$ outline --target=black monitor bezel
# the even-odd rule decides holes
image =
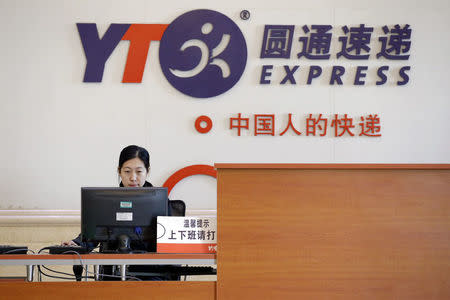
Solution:
[[[168,216],[168,193],[167,188],[161,187],[81,187],[81,241],[95,243],[103,242],[107,242],[116,240],[118,235],[124,232],[131,232],[129,228],[133,228],[140,227],[142,230],[142,234],[129,234],[132,241],[148,242],[154,246],[156,243],[156,215]],[[133,212],[133,221],[111,221],[111,219],[105,222],[105,213],[110,217],[111,212]],[[98,203],[92,204],[92,198],[97,193],[111,194],[115,196],[107,200],[97,198],[93,200]],[[152,206],[141,197],[146,195],[153,203],[155,199],[150,199],[154,197],[158,198],[157,214]],[[124,202],[127,195],[128,200],[132,198],[132,208],[120,207],[120,202]],[[98,234],[98,227],[107,227],[111,234]],[[103,210],[91,211],[97,206],[104,206]],[[150,216],[145,221],[143,215]],[[102,228],[100,231],[105,232]]]

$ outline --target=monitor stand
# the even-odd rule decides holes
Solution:
[[[129,236],[124,234],[117,236],[118,246],[117,244],[117,249],[119,253],[127,253],[131,252],[130,246],[131,240]]]
[[[106,242],[101,242],[100,251],[102,253],[130,253],[131,251],[130,242],[131,244],[131,238],[127,235],[123,234],[118,236],[116,240],[104,241]]]

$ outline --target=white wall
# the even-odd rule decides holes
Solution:
[[[150,182],[160,186],[176,170],[192,164],[212,164],[216,162],[361,163],[450,163],[450,122],[447,116],[450,109],[448,91],[450,63],[448,56],[449,51],[450,9],[448,1],[332,1],[188,1],[43,1],[0,1],[0,25],[2,29],[2,42],[0,47],[1,87],[0,133],[2,137],[0,152],[0,209],[79,209],[80,186],[117,186],[116,169],[120,150],[126,145],[137,144],[148,148],[151,156]],[[102,34],[113,23],[169,23],[184,12],[200,8],[210,8],[226,14],[240,27],[246,39],[248,50],[247,67],[240,81],[225,94],[211,99],[196,99],[183,95],[172,87],[161,72],[158,55],[158,41],[151,44],[142,84],[121,84],[128,48],[127,42],[121,42],[107,62],[102,84],[82,83],[86,61],[75,22],[95,22]],[[298,35],[301,25],[330,24],[335,28],[362,23],[378,28],[387,24],[410,24],[412,29],[411,58],[403,64],[411,66],[410,81],[406,86],[374,86],[375,74],[369,74],[367,86],[331,86],[323,82],[310,86],[258,85],[261,64],[294,65],[297,61],[261,60],[259,55],[264,24],[296,25]],[[356,117],[369,113],[379,113],[382,123],[382,138],[299,137],[292,135],[270,137],[256,136],[247,133],[240,137],[228,129],[229,119],[239,114],[274,113],[279,119],[292,112],[299,119],[310,113],[322,113],[329,116],[335,113],[347,113]],[[184,199],[191,210],[216,210],[216,194],[215,181],[205,176],[187,178],[177,185],[170,198]],[[197,133],[193,126],[195,118],[203,114],[210,116],[214,122],[213,130],[204,136]],[[251,19],[245,22],[238,17],[242,8],[251,11]],[[319,64],[330,66],[339,63],[331,60]],[[372,59],[366,64],[379,67],[379,62]],[[300,65],[312,65],[312,61],[299,61]],[[359,64],[338,61],[347,66]],[[283,126],[281,122],[276,131],[281,131]]]

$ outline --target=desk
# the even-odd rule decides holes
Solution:
[[[335,300],[364,299],[406,299],[410,300],[435,299],[450,299],[449,279],[450,243],[449,237],[450,219],[450,165],[338,165],[303,165],[295,164],[273,165],[215,164],[218,171],[218,282],[28,282],[0,283],[0,298],[13,299],[50,299],[55,298],[92,299],[203,299],[331,299]],[[201,259],[204,265],[211,259],[216,263],[216,255],[174,254],[152,254],[145,263],[182,264],[195,262],[190,259]],[[16,256],[16,264],[37,263],[51,264],[50,257],[34,256]],[[120,261],[107,261],[112,257],[88,256],[82,255],[86,263],[120,264]],[[113,255],[114,259],[125,259],[127,263],[141,263],[128,260],[135,258]],[[68,259],[72,264],[79,264],[78,256],[70,255]],[[7,263],[1,256],[0,265]],[[43,261],[31,261],[39,258],[47,259]],[[66,259],[60,255],[54,259]]]
[[[33,270],[35,265],[117,265],[121,266],[132,265],[168,265],[172,264],[176,265],[180,264],[201,265],[216,265],[216,254],[162,254],[158,253],[140,254],[93,254],[83,255],[50,255],[46,254],[26,255],[0,255],[0,265],[23,265],[27,266],[27,277],[28,281],[33,281]],[[125,275],[123,272],[123,281]]]
[[[17,300],[43,299],[47,300],[58,299],[105,299],[109,300],[118,299],[130,299],[137,300],[144,299],[148,300],[154,299],[210,300],[216,298],[216,282],[208,281],[203,282],[169,281],[144,281],[140,282],[136,281],[96,282],[77,282],[0,282],[0,299]]]
[[[330,164],[216,164],[217,172],[218,246],[217,299],[331,299],[335,300],[400,299],[416,300],[429,299],[450,299],[449,279],[450,275],[450,165]]]
[[[216,282],[209,281],[199,282],[191,281],[139,282],[134,281],[100,282],[13,282],[0,282],[0,299],[43,299],[47,300],[54,299],[127,299],[131,298],[135,300],[144,299],[170,299],[197,300],[216,299]],[[211,265],[216,264],[216,254],[161,254],[154,253],[150,254],[96,254],[80,255],[84,265],[129,265],[184,264]],[[81,265],[80,257],[76,255],[57,255],[40,254],[36,255],[0,255],[0,265],[24,265],[28,266],[41,265]]]

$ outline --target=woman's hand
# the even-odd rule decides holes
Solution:
[[[65,241],[61,242],[61,246],[77,246],[77,244],[71,240],[72,241]]]

